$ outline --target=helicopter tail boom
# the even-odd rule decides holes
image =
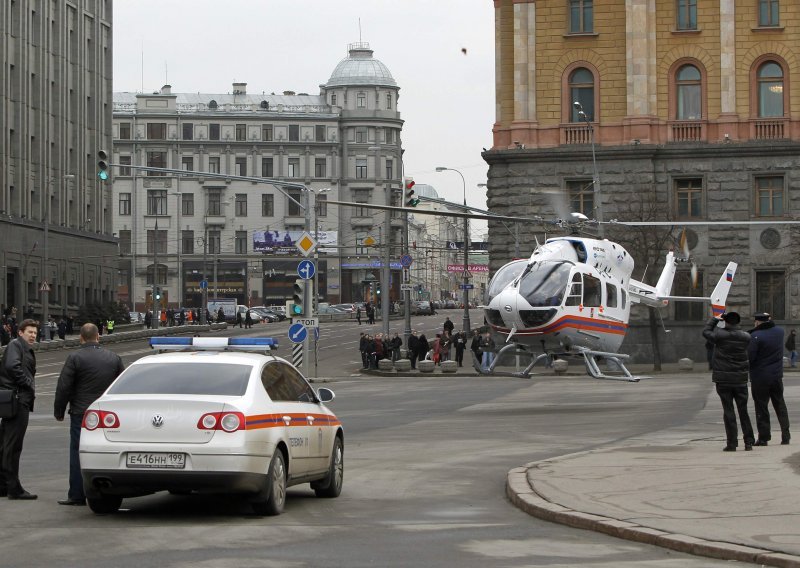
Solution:
[[[726,268],[723,272],[711,295],[710,299],[713,315],[718,316],[724,312],[727,299],[736,271],[738,265],[734,262],[729,262]]]

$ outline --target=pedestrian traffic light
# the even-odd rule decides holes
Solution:
[[[304,316],[305,280],[297,279],[293,286],[293,293],[292,302],[290,305],[290,315],[295,316]]]
[[[157,287],[155,290],[155,299],[159,301],[161,300],[161,291],[160,287]]]
[[[98,178],[105,181],[109,178],[109,174],[108,170],[109,166],[108,161],[108,155],[105,151],[101,150],[98,153],[98,167],[99,169],[98,174]]]
[[[415,192],[413,188],[415,185],[413,178],[404,178],[404,202],[405,206],[410,207],[415,207],[419,204],[420,200],[415,194]]]

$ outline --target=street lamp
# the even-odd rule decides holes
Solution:
[[[467,335],[471,331],[469,308],[469,290],[468,288],[469,282],[469,220],[466,216],[464,219],[464,254],[463,289],[464,309],[462,325],[462,329]],[[436,167],[436,172],[453,171],[457,173],[461,176],[463,188],[463,204],[466,212],[468,212],[467,208],[466,193],[466,183],[463,174],[457,169],[445,167]]]
[[[598,223],[598,234],[601,239],[604,237],[603,218],[601,202],[601,190],[599,177],[596,160],[594,137],[594,129],[588,117],[584,111],[582,105],[579,101],[574,101],[573,106],[578,112],[578,117],[583,120],[586,124],[590,134],[590,139],[592,155],[593,173],[593,195],[595,207],[595,217]]]

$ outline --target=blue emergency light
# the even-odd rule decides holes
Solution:
[[[277,339],[265,337],[233,337],[229,338],[221,337],[152,337],[149,342],[152,349],[160,351],[174,350],[195,351],[240,351],[265,352],[277,349],[279,345]]]

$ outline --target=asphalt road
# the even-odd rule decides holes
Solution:
[[[333,500],[316,499],[306,485],[291,488],[283,516],[257,518],[243,501],[218,497],[157,495],[124,501],[120,514],[97,517],[86,508],[62,507],[54,502],[66,494],[68,428],[52,418],[52,394],[63,351],[40,356],[39,395],[23,452],[22,481],[41,497],[36,502],[0,501],[0,521],[5,531],[0,543],[1,566],[172,566],[176,567],[413,566],[439,567],[534,566],[717,566],[721,563],[540,521],[514,508],[504,496],[507,471],[528,462],[611,444],[625,438],[683,423],[702,407],[711,384],[678,377],[662,377],[637,384],[597,381],[582,377],[519,379],[492,377],[382,378],[359,376],[358,325],[350,322],[323,327],[320,366],[338,398],[330,405],[345,424],[345,478],[343,495]],[[142,342],[115,345],[127,363],[149,352]],[[427,332],[441,325],[444,316],[415,318],[414,325]],[[265,329],[258,328],[231,332],[261,334]]]

